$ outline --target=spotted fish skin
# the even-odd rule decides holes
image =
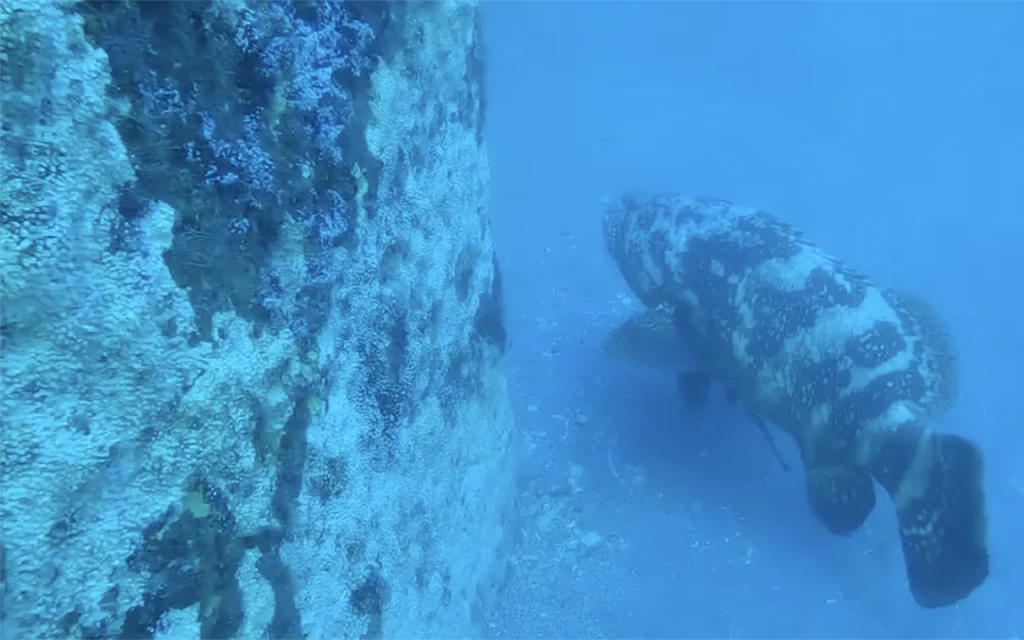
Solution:
[[[737,388],[747,406],[788,432],[798,444],[807,473],[807,490],[812,511],[834,534],[846,534],[860,527],[875,506],[874,477],[895,503],[911,592],[920,605],[931,608],[953,604],[969,595],[988,575],[987,526],[980,451],[967,439],[933,430],[928,423],[947,409],[957,395],[956,360],[944,329],[928,306],[909,295],[883,289],[804,238],[796,229],[761,211],[717,199],[666,195],[647,198],[627,196],[608,204],[602,223],[607,249],[633,292],[649,309],[664,305],[674,308],[675,326],[704,368],[718,372]]]

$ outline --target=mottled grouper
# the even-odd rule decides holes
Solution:
[[[629,196],[608,204],[602,224],[607,248],[636,297],[650,310],[667,304],[673,311],[675,327],[704,369],[738,390],[741,401],[754,412],[788,432],[797,442],[806,471],[808,497],[813,514],[835,535],[848,534],[861,526],[875,506],[874,479],[884,488],[895,505],[909,584],[914,598],[922,607],[943,607],[960,601],[986,580],[989,568],[982,457],[976,445],[960,436],[936,431],[930,423],[947,409],[957,395],[957,365],[947,333],[932,309],[912,296],[875,285],[804,238],[798,231],[768,214],[721,200],[670,195],[643,199]]]

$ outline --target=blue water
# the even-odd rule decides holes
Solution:
[[[1024,555],[1018,542],[1024,523],[1024,399],[1021,386],[1024,204],[1024,3],[494,3],[484,3],[489,50],[488,132],[495,237],[506,274],[511,348],[507,363],[525,455],[522,495],[539,520],[524,526],[524,551],[488,629],[495,638],[576,637],[1014,638],[1024,633]],[[716,396],[700,411],[682,407],[671,375],[607,360],[598,348],[604,335],[628,310],[627,287],[604,254],[600,230],[600,197],[638,188],[720,197],[766,210],[802,228],[810,238],[884,285],[910,289],[933,304],[948,324],[960,354],[961,395],[939,427],[972,437],[984,449],[991,529],[991,577],[969,600],[942,610],[921,610],[908,593],[892,509],[885,498],[862,530],[848,538],[833,538],[809,515],[797,456],[788,440],[779,443],[794,469],[785,473],[743,413]]]

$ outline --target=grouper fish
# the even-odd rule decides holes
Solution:
[[[607,203],[602,224],[607,249],[631,290],[647,309],[670,308],[676,330],[704,369],[735,389],[743,405],[789,434],[797,444],[806,474],[806,489],[812,513],[833,533],[840,536],[858,530],[875,507],[875,481],[894,503],[910,592],[921,607],[936,608],[958,603],[985,582],[989,572],[988,531],[981,451],[966,437],[938,430],[933,424],[957,398],[957,360],[947,331],[930,306],[910,294],[878,286],[805,238],[798,230],[765,212],[719,199],[667,195],[648,197],[628,195]]]

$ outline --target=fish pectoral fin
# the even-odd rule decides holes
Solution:
[[[951,605],[966,597],[986,580],[989,572],[988,529],[983,482],[983,463],[980,451],[974,443],[956,435],[940,433],[911,424],[882,435],[871,463],[872,474],[891,496],[895,506],[910,589],[918,604],[926,609]]]
[[[871,477],[867,471],[854,466],[812,464],[807,466],[806,472],[807,494],[812,512],[833,535],[847,535],[859,528],[871,513],[875,505],[875,488]]]
[[[711,376],[705,371],[694,371],[679,373],[677,377],[677,385],[684,401],[687,407],[694,409],[703,407],[707,402],[710,392],[712,380]]]
[[[627,318],[611,330],[602,343],[602,351],[608,355],[638,364],[677,370],[688,361],[686,349],[672,322],[671,311],[663,306],[638,312]]]

